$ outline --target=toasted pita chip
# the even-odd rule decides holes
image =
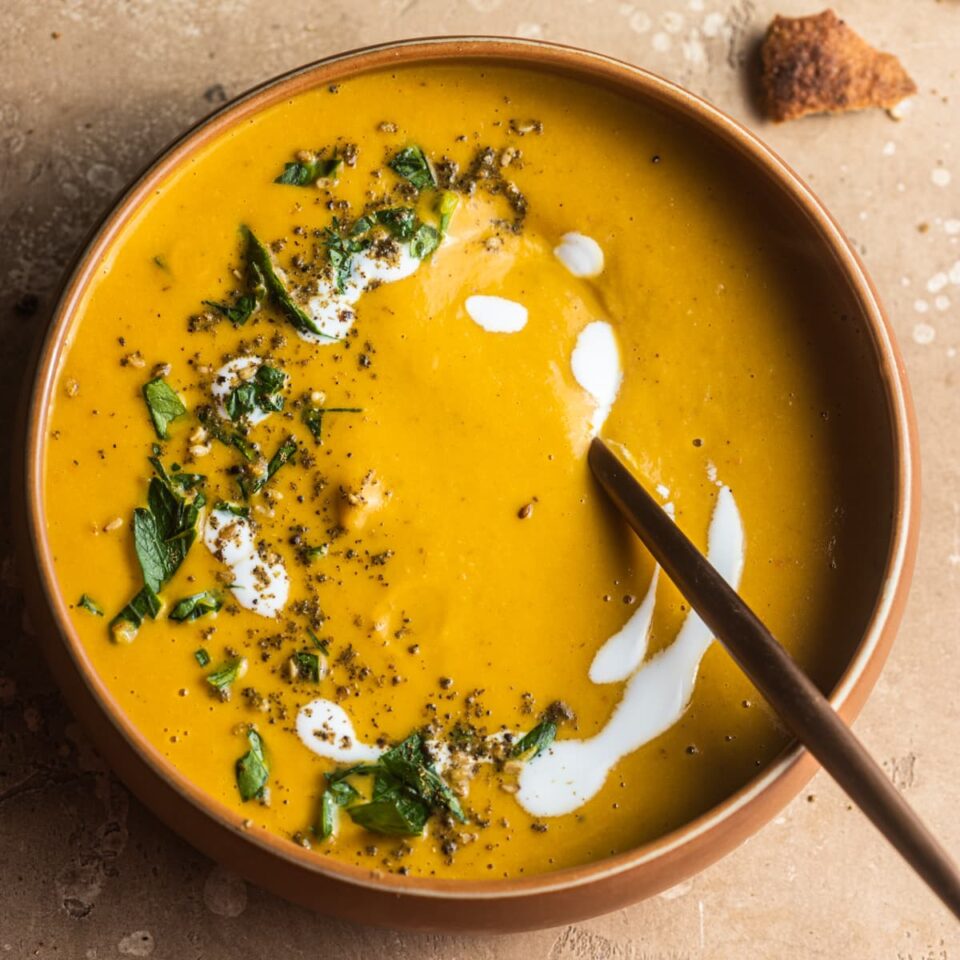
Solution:
[[[775,121],[784,121],[819,113],[837,113],[874,107],[891,108],[916,92],[916,86],[895,55],[875,50],[829,8],[820,14],[797,18],[775,17],[768,30],[762,49],[763,86],[767,113]]]

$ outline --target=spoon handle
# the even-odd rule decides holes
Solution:
[[[820,691],[752,611],[601,439],[595,438],[589,450],[589,463],[598,481],[658,563],[788,727],[959,920],[960,916],[960,874],[950,856],[927,828]]]

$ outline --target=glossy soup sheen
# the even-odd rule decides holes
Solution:
[[[623,445],[644,479],[674,505],[678,522],[702,546],[723,483],[733,491],[746,538],[741,592],[826,690],[849,658],[872,606],[889,531],[885,440],[860,429],[878,386],[858,379],[855,351],[867,350],[847,296],[827,267],[808,259],[802,224],[785,218],[724,148],[653,110],[573,79],[489,65],[423,67],[362,76],[278,102],[200,150],[142,205],[99,269],[62,358],[46,454],[46,518],[61,586],[86,651],[121,707],[162,757],[249,824],[366,868],[440,877],[497,878],[531,874],[595,860],[662,835],[708,810],[754,777],[786,744],[785,732],[717,643],[702,661],[692,700],[677,723],[616,763],[597,795],[565,816],[534,817],[517,800],[517,762],[479,764],[462,799],[466,825],[434,814],[422,839],[369,833],[340,809],[335,837],[323,840],[315,829],[331,760],[313,753],[296,734],[297,711],[319,696],[344,707],[361,742],[397,743],[419,728],[441,740],[459,723],[477,735],[528,732],[556,700],[575,716],[559,724],[558,741],[597,734],[624,694],[624,682],[593,684],[587,675],[597,650],[633,613],[651,578],[652,564],[591,481],[585,461],[593,402],[571,373],[571,353],[585,324],[602,317],[615,329],[624,380],[601,435]],[[206,517],[218,499],[240,503],[237,450],[197,433],[197,410],[211,403],[211,374],[236,355],[254,354],[286,373],[285,406],[248,432],[268,458],[290,434],[302,451],[247,502],[265,548],[278,554],[291,580],[289,600],[276,619],[244,609],[230,597],[231,575],[199,538],[161,594],[167,608],[129,643],[113,642],[107,623],[143,585],[131,527],[133,509],[146,504],[152,445],[160,443],[162,463],[205,475]],[[327,252],[313,231],[358,216],[373,197],[410,205],[431,220],[431,190],[416,198],[385,162],[410,143],[467,171],[480,148],[493,148],[496,176],[459,200],[446,241],[409,277],[364,293],[351,331],[339,343],[306,343],[273,303],[236,328],[201,301],[228,302],[246,283],[241,223],[274,248],[276,262],[295,277],[295,255],[325,269]],[[275,184],[274,179],[300,150],[359,148],[328,187]],[[252,723],[262,739],[269,768],[269,802],[241,801],[235,769]],[[529,321],[516,333],[491,333],[469,317],[464,300],[475,293],[505,297],[526,307]],[[189,408],[159,441],[140,390],[164,363],[167,381]],[[596,239],[606,259],[599,277],[575,278],[553,252],[571,230]],[[671,644],[687,612],[679,594],[660,581],[647,658]],[[166,616],[177,599],[216,587],[226,600],[219,613],[179,624]],[[308,629],[329,648],[318,681],[292,675],[289,656],[314,647]],[[249,667],[224,701],[205,677],[229,656],[245,656]],[[362,410],[324,416],[321,445],[303,424],[302,409],[316,404]],[[83,593],[101,605],[102,618],[75,603]],[[326,543],[325,557],[303,551]]]

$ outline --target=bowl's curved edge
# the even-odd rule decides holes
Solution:
[[[817,769],[809,755],[794,743],[756,779],[711,811],[662,839],[615,858],[537,878],[503,883],[400,880],[328,863],[276,837],[245,835],[238,817],[219,815],[197,790],[149,759],[151,751],[103,703],[110,700],[86,676],[76,650],[64,638],[53,611],[52,572],[41,548],[39,492],[43,383],[41,372],[52,373],[52,354],[81,279],[78,271],[138,197],[145,181],[174,153],[203,131],[205,140],[216,135],[223,120],[241,107],[259,109],[258,100],[281,86],[313,84],[316,73],[344,64],[367,71],[400,60],[462,57],[529,62],[532,51],[548,52],[555,68],[595,74],[623,84],[627,77],[653,99],[667,99],[702,124],[707,116],[760,165],[794,182],[778,184],[836,247],[833,252],[857,284],[879,358],[898,458],[897,513],[887,579],[866,637],[831,698],[848,723],[857,714],[879,674],[903,612],[917,545],[919,467],[915,416],[899,351],[870,279],[834,221],[787,165],[736,123],[682,88],[613,59],[551,44],[491,38],[438,38],[381,45],[328,58],[262,84],[198,123],[161,154],[106,217],[80,252],[44,340],[36,346],[32,372],[26,377],[14,467],[15,537],[27,602],[45,654],[72,710],[82,719],[103,754],[137,796],[165,822],[208,855],[291,900],[356,921],[429,930],[516,930],[556,925],[617,908],[663,890],[725,855],[784,807]]]

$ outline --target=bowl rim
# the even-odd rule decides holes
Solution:
[[[29,390],[22,472],[27,546],[44,605],[52,616],[59,636],[50,641],[64,649],[72,669],[127,748],[201,814],[269,854],[325,878],[381,892],[436,899],[501,900],[577,888],[651,864],[684,846],[701,846],[701,868],[724,852],[711,856],[703,844],[736,814],[752,812],[751,834],[771,819],[785,800],[774,789],[803,762],[808,777],[816,767],[796,741],[736,792],[694,819],[663,836],[619,854],[576,866],[522,878],[479,880],[424,878],[376,872],[309,851],[266,829],[246,830],[243,816],[188,780],[131,724],[92,665],[72,625],[68,605],[58,585],[44,517],[44,456],[50,400],[75,316],[99,266],[151,190],[220,134],[281,100],[322,85],[395,66],[481,62],[563,74],[585,82],[611,86],[648,103],[674,111],[735,150],[804,214],[850,287],[870,338],[890,422],[893,457],[893,524],[881,586],[863,636],[828,699],[849,723],[864,702],[886,657],[905,601],[916,551],[919,473],[915,417],[903,364],[889,322],[866,270],[841,228],[802,179],[757,136],[712,104],[674,83],[615,57],[541,40],[488,36],[444,36],[392,41],[335,54],[290,70],[251,88],[202,119],[162,150],[122,193],[84,241],[68,273],[41,344],[35,368],[27,379]]]

